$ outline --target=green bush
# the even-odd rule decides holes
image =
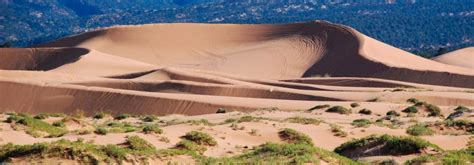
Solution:
[[[406,132],[411,135],[416,136],[433,135],[434,133],[435,132],[431,129],[426,126],[428,125],[422,124],[416,124],[407,128]]]
[[[55,121],[57,122],[53,122],[52,125],[56,127],[66,127],[65,123],[62,121]]]
[[[29,134],[35,137],[40,137],[40,135],[36,133],[40,132],[44,132],[48,134],[47,137],[58,137],[62,136],[67,133],[67,130],[60,128],[54,126],[48,123],[38,119],[33,118],[29,116],[22,116],[24,117],[20,117],[17,123],[20,124],[27,126],[26,131]]]
[[[351,112],[351,110],[341,106],[334,106],[326,110],[326,112],[334,113],[345,114],[350,114]]]
[[[455,108],[454,111],[459,112],[472,112],[472,110],[464,106],[459,106]]]
[[[217,143],[213,137],[206,133],[202,132],[194,131],[192,131],[187,133],[183,136],[182,137],[183,139],[188,140],[200,145],[215,146],[217,145]]]
[[[372,122],[370,120],[366,119],[357,119],[353,121],[351,125],[355,126],[356,127],[369,127]]]
[[[297,144],[301,144],[314,145],[311,138],[308,136],[293,129],[287,128],[285,128],[279,132],[279,135],[282,140],[287,142],[290,143]]]
[[[151,124],[149,125],[145,125],[142,130],[143,130],[143,132],[147,134],[149,133],[162,134],[163,132],[163,130],[156,124]]]
[[[372,111],[368,109],[365,109],[365,108],[361,110],[357,113],[368,115],[371,115],[372,113]]]
[[[431,118],[431,116],[435,117],[442,116],[441,111],[441,110],[438,106],[431,104],[427,104],[425,105],[429,113],[428,116],[430,116]]]
[[[331,132],[333,132],[335,136],[342,137],[346,137],[348,135],[347,132],[343,131],[341,126],[334,124],[330,124]]]
[[[287,121],[291,123],[310,124],[317,125],[319,125],[322,121],[318,119],[309,118],[299,117],[290,117],[292,118],[288,118],[284,120]]]
[[[195,151],[201,154],[202,154],[208,149],[205,146],[201,145],[198,144],[192,141],[186,140],[182,140],[176,144],[175,148],[180,149],[192,151]]]
[[[399,114],[398,112],[394,110],[391,110],[387,112],[386,115],[389,116],[400,116],[400,112]]]
[[[421,101],[415,98],[410,98],[406,100],[408,101],[407,102],[415,104],[421,103],[419,102]]]
[[[364,156],[363,154],[357,155],[353,155],[359,153],[352,153],[360,148],[371,149],[367,147],[383,145],[377,153],[383,155],[404,155],[416,153],[419,153],[420,151],[430,147],[436,150],[443,150],[435,145],[423,139],[411,136],[404,137],[402,136],[398,136],[384,135],[380,136],[376,135],[372,135],[370,136],[358,139],[354,139],[350,141],[344,143],[335,149],[335,152],[339,154],[344,155],[351,157],[355,157]]]
[[[125,114],[121,113],[123,114],[119,114],[113,118],[116,120],[122,120],[130,117],[130,115],[129,114]]]
[[[362,163],[359,163],[337,154],[320,148],[305,144],[280,144],[268,142],[257,147],[253,151],[245,153],[242,155],[236,156],[228,160],[229,163],[216,161],[208,163],[209,164],[273,164],[319,164],[321,160],[333,164],[356,165]]]
[[[156,116],[152,115],[148,115],[141,118],[143,119],[140,119],[144,122],[154,122],[155,120],[159,120],[158,119]]]
[[[358,103],[352,103],[349,105],[353,108],[359,107],[361,105]]]
[[[97,127],[99,128],[95,128],[97,129],[93,132],[100,135],[105,135],[109,132],[108,131],[107,129],[102,127]]]
[[[246,122],[251,122],[258,121],[262,118],[259,118],[251,116],[242,116],[238,121],[239,123]]]
[[[308,111],[313,111],[314,110],[327,108],[332,107],[328,104],[324,104],[326,105],[318,105],[309,109]]]
[[[5,121],[5,122],[10,123],[15,123],[22,118],[22,117],[15,115],[10,115]]]
[[[405,108],[407,109],[402,110],[402,112],[409,113],[418,113],[418,110],[416,106],[411,106],[409,107]]]
[[[130,149],[137,151],[139,151],[143,153],[150,153],[156,150],[154,146],[145,140],[143,139],[138,136],[134,135],[135,136],[128,136],[126,139],[126,143]]]
[[[34,116],[35,120],[36,119],[42,120],[48,118],[48,115],[43,113],[41,113],[39,114]]]
[[[106,114],[103,112],[98,112],[92,117],[95,119],[100,119],[104,118]]]

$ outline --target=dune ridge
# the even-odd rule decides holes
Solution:
[[[276,107],[285,110],[307,109],[313,106],[315,101],[362,102],[387,102],[400,105],[408,98],[414,97],[436,102],[441,105],[452,106],[460,104],[474,106],[474,69],[444,64],[422,58],[380,42],[362,34],[352,28],[323,21],[276,25],[192,24],[160,24],[133,26],[120,26],[101,29],[77,35],[29,48],[0,49],[0,101],[0,111],[13,110],[32,113],[45,112],[70,112],[80,109],[90,114],[97,111],[109,111],[113,113],[160,114],[183,114],[192,115],[214,113],[216,109],[223,107],[245,111],[258,108]],[[332,77],[313,77],[318,75],[328,75]]]

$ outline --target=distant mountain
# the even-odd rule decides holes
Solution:
[[[15,46],[29,46],[97,28],[115,25],[121,25],[172,22],[242,23],[282,23],[306,21],[321,19],[350,26],[368,35],[377,39],[415,53],[431,56],[437,53],[438,49],[454,49],[467,46],[474,46],[474,1],[470,0],[231,0],[99,0],[0,0],[0,42],[10,42]]]

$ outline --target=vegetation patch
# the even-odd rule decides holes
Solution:
[[[474,149],[472,148],[467,148],[469,149],[458,150],[448,151],[441,153],[437,154],[433,154],[423,155],[421,156],[405,162],[405,165],[420,164],[435,164],[464,165],[473,164],[474,162]]]
[[[308,124],[319,125],[322,121],[318,119],[311,118],[297,117],[290,117],[292,118],[288,118],[284,120],[291,123],[293,123]]]
[[[25,127],[26,132],[34,137],[58,137],[62,136],[67,133],[67,130],[60,128],[54,126],[48,123],[38,119],[25,115],[21,116],[17,115],[11,115],[8,119],[7,117],[7,122],[14,123]]]
[[[116,120],[122,120],[130,117],[132,115],[122,113],[117,115],[113,118]]]
[[[386,115],[389,116],[400,116],[400,112],[399,114],[398,112],[394,110],[391,110],[387,112]]]
[[[330,124],[331,133],[332,131],[334,134],[334,136],[342,137],[346,137],[348,135],[347,132],[344,131],[341,126],[340,126],[336,124]]]
[[[254,122],[259,121],[263,118],[260,117],[248,116],[242,116],[241,118],[236,121],[240,123],[245,122]]]
[[[474,134],[474,122],[470,120],[446,120],[442,122],[435,122],[429,125],[432,128],[438,131],[442,134]]]
[[[159,125],[155,124],[147,124],[149,125],[145,125],[142,130],[144,133],[149,134],[149,133],[162,134],[163,132],[163,131],[160,127]]]
[[[339,155],[333,152],[328,151],[320,148],[305,144],[280,144],[268,142],[257,147],[253,150],[249,152],[234,157],[226,158],[210,158],[202,162],[204,164],[304,164],[308,163],[313,164],[319,164],[321,160],[333,164],[356,165],[361,164],[345,157]]]
[[[428,116],[433,117],[437,117],[442,116],[441,111],[441,110],[438,106],[431,104],[426,104],[425,106],[427,111],[429,112]]]
[[[426,125],[427,124],[422,124],[418,123],[418,124],[413,125],[407,128],[406,133],[415,136],[422,136],[433,135],[434,133],[435,132]]]
[[[353,108],[359,107],[361,105],[358,103],[352,103],[349,105]]]
[[[96,112],[98,113],[94,114],[93,118],[96,119],[102,119],[107,115],[103,112]]]
[[[282,140],[289,143],[296,144],[303,144],[314,145],[311,138],[305,134],[304,134],[293,129],[287,128],[285,128],[279,132],[279,135]]]
[[[390,155],[405,155],[410,154],[419,153],[423,150],[429,149],[434,149],[442,152],[442,149],[435,145],[423,139],[411,136],[401,136],[381,135],[383,136],[376,135],[372,135],[367,137],[359,139],[355,139],[344,143],[335,149],[336,153],[352,158],[364,157],[367,156]]]
[[[322,105],[318,105],[313,107],[308,110],[309,111],[318,110],[319,109],[323,109],[331,107],[329,104],[326,104]]]
[[[351,110],[347,108],[340,106],[334,106],[326,110],[326,112],[334,113],[345,114],[351,114]]]
[[[146,115],[148,116],[144,116],[140,119],[144,122],[154,122],[155,120],[159,120],[158,119],[156,116],[152,115]]]
[[[75,141],[61,140],[49,143],[37,143],[30,145],[15,145],[10,143],[5,145],[0,146],[0,162],[9,162],[13,158],[19,157],[26,158],[33,160],[36,160],[44,158],[60,158],[72,160],[75,160],[81,163],[92,164],[98,164],[101,162],[106,162],[110,163],[115,162],[120,164],[123,160],[131,162],[140,162],[144,159],[158,152],[151,144],[137,136],[129,136],[123,146],[113,145],[97,145],[90,143],[86,143],[81,140]]]
[[[372,111],[368,109],[365,108],[363,109],[358,112],[359,114],[370,115],[372,114]]]
[[[415,106],[411,106],[409,107],[408,107],[403,110],[402,111],[402,112],[407,113],[418,113],[418,108]]]
[[[355,120],[350,124],[356,127],[369,127],[372,122],[370,120],[366,119],[357,119]]]
[[[192,131],[185,134],[185,135],[180,138],[187,140],[188,140],[200,145],[212,146],[216,146],[217,144],[217,143],[213,137],[206,133],[197,131]]]

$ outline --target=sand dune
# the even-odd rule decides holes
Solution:
[[[134,26],[119,26],[92,31],[30,48],[0,49],[0,90],[2,91],[0,107],[3,111],[10,109],[26,112],[71,112],[78,109],[91,113],[99,111],[138,113],[172,114],[176,113],[189,115],[212,113],[219,107],[247,110],[258,108],[275,107],[285,110],[307,109],[314,106],[314,101],[371,102],[377,101],[381,102],[402,103],[409,98],[414,97],[450,106],[461,104],[474,106],[474,71],[470,68],[448,65],[422,58],[370,38],[349,27],[320,21],[315,22],[275,25],[236,25],[230,24],[220,25],[198,24],[161,24]],[[318,75],[328,75],[332,77],[312,77]]]
[[[470,48],[465,48],[441,55],[434,58],[432,59],[435,61],[446,64],[456,66],[463,67],[467,68],[474,69],[474,47],[468,47]]]

